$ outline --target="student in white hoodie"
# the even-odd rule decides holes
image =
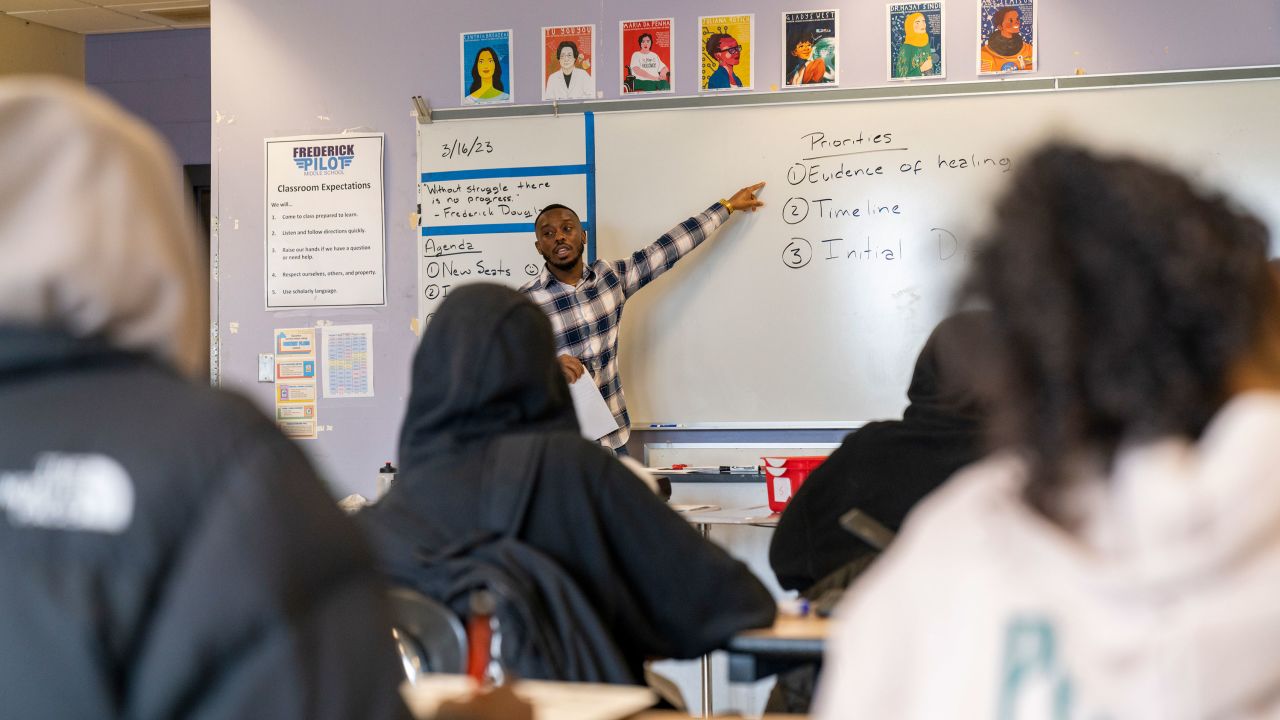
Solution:
[[[1280,319],[1280,302],[1266,263],[1267,230],[1223,198],[1197,189],[1177,175],[1131,159],[1102,157],[1077,148],[1050,145],[1024,163],[994,213],[1000,218],[976,256],[966,295],[991,306],[1000,357],[992,359],[993,439],[1003,450],[961,472],[919,507],[890,551],[849,594],[840,610],[816,704],[817,718],[1159,719],[1280,717]]]

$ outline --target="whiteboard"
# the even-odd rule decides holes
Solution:
[[[522,117],[433,123],[420,129],[419,164],[422,171],[584,163],[586,173],[557,177],[555,186],[528,198],[528,207],[557,201],[577,208],[592,231],[596,256],[620,259],[740,187],[763,179],[765,210],[736,214],[715,236],[627,303],[621,328],[620,367],[634,428],[649,424],[732,427],[837,427],[900,414],[916,356],[934,325],[947,314],[994,196],[1001,191],[1027,149],[1052,136],[1073,139],[1102,149],[1140,154],[1181,169],[1204,184],[1226,190],[1275,229],[1280,224],[1280,79],[724,107],[624,111],[556,117]],[[519,286],[541,267],[530,227],[483,237],[487,252],[527,276],[495,279]],[[495,138],[498,152],[439,158],[449,143],[474,141]],[[420,283],[420,320],[435,306],[423,295]],[[423,233],[433,223],[423,206]]]
[[[542,259],[534,247],[533,223],[540,209],[555,202],[575,208],[589,234],[592,230],[594,179],[591,114],[569,118],[526,118],[517,122],[496,120],[453,120],[417,126],[419,238],[417,243],[419,328],[424,327],[451,289],[473,281],[496,282],[517,288],[541,272]]]
[[[672,225],[749,182],[765,180],[765,210],[736,214],[721,232],[626,304],[620,344],[621,372],[634,428],[650,423],[739,427],[823,426],[899,415],[915,358],[933,326],[946,314],[992,200],[1030,145],[1051,135],[1073,138],[1104,149],[1142,154],[1183,169],[1202,182],[1226,189],[1275,229],[1280,225],[1280,80],[747,107],[689,109],[597,114],[597,254],[616,259],[654,239]]]

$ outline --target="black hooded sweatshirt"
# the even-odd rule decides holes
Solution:
[[[943,320],[935,329],[919,355],[907,393],[909,403],[901,420],[872,422],[850,434],[836,451],[807,478],[782,515],[770,545],[770,563],[782,587],[803,591],[844,565],[873,554],[876,550],[840,526],[839,517],[857,507],[896,533],[911,508],[958,470],[984,456],[981,426],[983,412],[972,375],[988,331],[986,314],[966,311]]]
[[[471,284],[452,292],[430,323],[414,359],[411,396],[400,439],[400,470],[392,490],[375,506],[361,513],[392,579],[403,581],[421,571],[419,553],[433,554],[480,530],[478,512],[485,502],[476,483],[497,438],[514,433],[541,433],[548,443],[536,470],[530,507],[515,536],[557,562],[589,600],[638,680],[646,657],[692,658],[722,646],[737,630],[770,625],[776,608],[769,593],[744,565],[705,540],[606,450],[580,436],[569,392],[556,358],[551,328],[545,314],[518,293],[494,284]]]

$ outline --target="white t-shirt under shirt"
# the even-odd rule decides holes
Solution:
[[[653,77],[652,79],[660,79],[660,72],[666,70],[667,66],[663,62],[657,54],[651,51],[635,51],[631,57],[629,65],[633,72],[638,68],[650,73]],[[651,79],[649,78],[639,78],[642,79]]]

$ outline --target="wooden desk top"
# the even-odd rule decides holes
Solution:
[[[829,633],[831,622],[829,618],[824,618],[813,615],[797,616],[779,615],[772,627],[747,630],[738,634],[741,636],[806,639],[825,639]]]

